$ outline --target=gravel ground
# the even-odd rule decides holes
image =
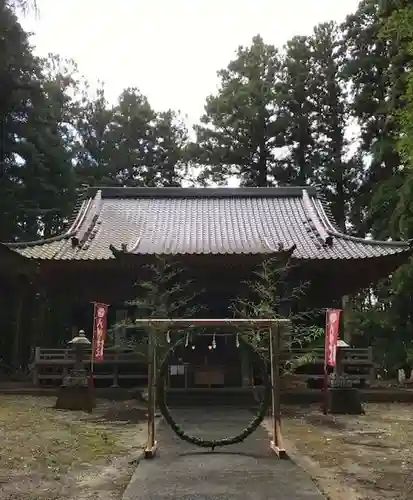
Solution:
[[[413,429],[412,406],[408,404],[398,404],[364,404],[366,414],[362,416],[324,416],[321,412],[319,406],[303,407],[293,406],[283,408],[283,433],[287,440],[292,442],[296,449],[298,457],[308,458],[307,463],[315,480],[320,479],[336,483],[346,488],[348,498],[355,498],[365,500],[413,500]]]
[[[142,454],[142,450],[145,439],[146,421],[145,412],[137,406],[134,401],[118,402],[98,401],[97,408],[91,415],[81,412],[70,412],[52,409],[56,399],[52,397],[14,396],[0,395],[0,435],[2,448],[0,456],[0,499],[5,500],[116,500],[122,497],[123,492],[135,468],[131,461]]]

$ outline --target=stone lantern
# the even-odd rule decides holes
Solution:
[[[55,406],[56,409],[76,410],[91,412],[95,405],[93,392],[88,375],[85,369],[86,353],[91,344],[84,331],[80,330],[78,334],[68,343],[71,348],[74,355],[74,367],[64,379],[59,391],[58,397]]]
[[[68,382],[75,385],[89,385],[89,379],[84,368],[85,354],[86,349],[91,346],[91,342],[89,340],[85,335],[85,331],[80,330],[77,336],[67,343],[73,348],[75,356],[75,361],[73,369],[71,373],[68,378]]]

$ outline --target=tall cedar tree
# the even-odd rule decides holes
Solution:
[[[349,17],[344,25],[347,49],[347,76],[352,86],[352,111],[361,128],[361,152],[365,164],[362,186],[356,194],[360,231],[363,235],[370,230],[374,236],[381,238],[393,237],[398,238],[401,230],[404,237],[412,237],[409,212],[410,200],[405,205],[403,198],[412,200],[409,184],[408,158],[403,150],[408,131],[402,121],[408,108],[409,82],[412,60],[410,48],[411,34],[405,31],[400,33],[401,25],[393,23],[399,15],[406,15],[410,3],[403,0],[392,0],[384,1],[364,0],[354,15]],[[411,361],[410,345],[413,338],[413,311],[412,288],[413,266],[409,263],[374,288],[374,301],[369,299],[371,292],[360,294],[353,315],[355,331],[365,332],[359,341],[363,342],[369,339],[382,355],[381,359],[383,368],[393,370]]]
[[[0,230],[0,240],[4,241],[22,238],[34,239],[40,235],[47,235],[59,229],[62,221],[70,210],[72,177],[70,158],[62,127],[63,121],[62,112],[63,104],[67,97],[61,80],[51,78],[43,61],[36,59],[31,53],[26,34],[21,27],[12,11],[3,6],[0,12],[0,31],[4,34],[0,39],[0,56],[2,60],[0,74],[0,104],[1,144],[0,159],[2,171],[0,182],[0,208],[3,215]]]
[[[412,209],[413,191],[413,5],[405,6],[403,2],[400,2],[401,7],[393,12],[383,23],[381,35],[384,40],[391,39],[397,39],[399,50],[411,57],[406,65],[403,80],[403,93],[400,97],[401,105],[396,117],[400,129],[400,133],[398,139],[398,147],[402,157],[405,167],[405,171],[399,172],[403,185],[399,193],[399,201],[394,216],[395,227],[405,238],[409,238],[413,237],[413,213]]]
[[[361,235],[371,229],[376,237],[385,238],[389,236],[395,236],[394,227],[389,224],[387,215],[393,212],[398,201],[394,194],[401,186],[403,182],[401,171],[403,164],[397,146],[397,139],[400,129],[396,116],[403,104],[402,97],[405,85],[404,73],[410,57],[402,48],[396,36],[382,38],[382,24],[392,15],[399,1],[363,0],[354,14],[348,17],[342,27],[345,37],[347,62],[345,71],[348,81],[352,88],[352,114],[356,118],[361,129],[361,151],[366,166],[360,188],[357,193],[357,207],[355,207],[355,219],[359,222]],[[399,0],[405,4],[408,0]]]
[[[102,87],[93,100],[83,97],[77,120],[77,126],[79,134],[79,145],[76,170],[79,184],[99,185],[144,186],[181,186],[185,170],[183,161],[187,139],[187,131],[178,114],[171,111],[156,113],[150,105],[148,99],[136,89],[127,89],[121,95],[117,104],[110,108]]]
[[[309,37],[300,36],[292,39],[286,44],[281,66],[281,78],[278,88],[277,100],[279,107],[279,117],[283,135],[283,143],[286,153],[277,161],[276,178],[281,184],[307,185],[313,181],[313,169],[315,162],[314,128],[316,113],[316,104],[314,100],[315,80],[312,70],[313,60]]]
[[[354,192],[360,182],[359,165],[357,154],[349,150],[349,142],[346,136],[346,130],[349,124],[347,97],[343,75],[344,60],[342,35],[337,25],[331,22],[318,25],[315,29],[309,41],[312,52],[313,98],[315,106],[314,127],[315,146],[313,173],[313,181],[319,185],[324,193],[330,205],[333,216],[342,231],[346,230],[350,212],[354,204]]]
[[[104,186],[117,185],[116,172],[116,166],[112,161],[112,155],[116,145],[111,134],[111,127],[113,127],[114,110],[109,105],[106,99],[103,86],[97,90],[96,94],[92,99],[86,94],[82,95],[76,119],[76,129],[78,133],[78,146],[75,157],[77,182],[80,186],[84,184],[94,186]]]
[[[274,183],[274,171],[275,150],[281,145],[282,137],[279,132],[279,123],[276,117],[276,87],[279,80],[280,63],[279,54],[273,45],[265,44],[260,36],[255,36],[250,47],[240,47],[234,60],[230,62],[227,68],[219,71],[220,85],[218,94],[208,96],[200,126],[196,126],[197,143],[192,146],[192,155],[203,169],[198,180],[201,184],[214,183],[225,184],[232,175],[238,177],[242,186],[268,186]]]

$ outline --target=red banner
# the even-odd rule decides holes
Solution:
[[[338,309],[327,309],[326,314],[326,324],[325,347],[325,366],[336,366],[336,354],[340,320],[340,315],[342,310]]]
[[[93,337],[93,359],[97,361],[103,360],[104,356],[104,345],[106,336],[107,328],[107,319],[108,305],[100,303],[94,303],[94,314]]]

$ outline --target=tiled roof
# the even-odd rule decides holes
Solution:
[[[22,244],[5,244],[30,259],[82,260],[87,259],[115,259],[113,248],[134,254],[269,254],[297,245],[292,257],[299,260],[312,259],[358,259],[379,257],[410,252],[410,245],[406,242],[380,242],[355,238],[339,233],[333,221],[327,216],[325,207],[314,188],[285,187],[281,188],[200,188],[91,188],[66,233],[52,239]]]

